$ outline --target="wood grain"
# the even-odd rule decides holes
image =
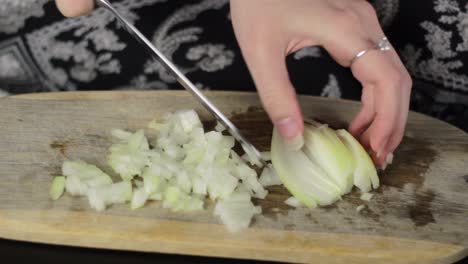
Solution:
[[[209,127],[211,118],[188,93],[181,91],[159,91],[155,92],[82,92],[24,95],[0,99],[0,237],[46,243],[116,249],[297,262],[337,263],[449,263],[468,255],[468,134],[443,122],[415,113],[410,114],[407,131],[403,143],[395,154],[394,164],[380,175],[382,184],[370,202],[360,201],[358,192],[353,192],[335,205],[311,210],[290,208],[282,202],[291,195],[282,187],[271,188],[266,200],[254,201],[261,205],[264,213],[255,218],[251,228],[236,234],[229,234],[211,214],[212,204],[207,211],[185,214],[168,212],[155,201],[142,209],[133,211],[126,205],[113,206],[103,213],[93,212],[84,198],[73,198],[67,195],[55,202],[49,200],[47,190],[53,176],[60,174],[60,166],[64,159],[80,159],[100,165],[106,172],[113,174],[105,161],[110,129],[115,128],[135,129],[143,127],[152,119],[168,111],[185,108],[197,109]],[[207,94],[241,129],[260,149],[269,149],[271,125],[256,95],[248,93],[212,92]],[[359,109],[359,104],[354,102],[302,96],[300,100],[306,117],[320,119],[336,127],[344,127]],[[356,206],[366,204],[364,211],[356,212]]]

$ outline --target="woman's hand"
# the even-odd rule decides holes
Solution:
[[[72,17],[79,16],[87,14],[93,10],[94,6],[94,1],[92,0],[56,0],[56,4],[58,8],[63,15],[68,17]]]
[[[349,127],[350,132],[368,149],[373,151],[374,161],[379,165],[383,165],[388,154],[393,152],[402,140],[408,115],[410,93],[412,84],[410,76],[394,50],[383,51],[372,50],[350,64],[358,52],[371,47],[385,36],[372,6],[364,0],[295,0],[291,1],[279,0],[231,0],[231,14],[236,36],[265,108],[273,122],[283,137],[292,141],[302,139],[303,120],[294,89],[289,79],[285,61],[285,56],[306,46],[323,46],[341,66],[350,67],[355,78],[360,81],[363,87],[362,98],[362,108]]]
[[[377,164],[382,165],[387,155],[395,150],[403,136],[408,112],[411,87],[411,78],[394,50],[384,52],[372,51],[357,59],[351,65],[352,60],[359,51],[369,48],[384,36],[372,6],[364,0],[295,0],[291,1],[277,0],[231,0],[231,14],[237,38],[266,110],[283,137],[292,141],[302,139],[303,123],[302,115],[286,69],[285,56],[304,47],[317,45],[325,48],[337,62],[343,66],[350,67],[354,75],[363,85],[362,100],[362,108],[349,127],[350,132],[368,149],[373,150],[373,157]],[[87,14],[94,8],[94,0],[55,0],[59,9],[65,16],[72,17]]]

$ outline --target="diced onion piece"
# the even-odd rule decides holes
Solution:
[[[163,203],[163,207],[171,209],[173,211],[194,211],[203,209],[203,201],[196,197],[193,197],[185,193],[179,188],[174,186],[169,186],[165,194],[165,197]]]
[[[88,192],[89,187],[76,176],[67,176],[65,182],[65,187],[66,191],[70,193],[73,196],[86,196]]]
[[[107,189],[107,193],[106,197],[109,203],[114,203],[112,204],[120,203],[124,203],[130,201],[132,198],[132,187],[130,182],[127,182],[123,181],[121,182],[115,183],[110,185],[108,191]]]
[[[133,181],[136,187],[139,188],[143,188],[144,184],[143,181],[139,180],[135,180]]]
[[[207,194],[207,183],[202,177],[198,176],[194,176],[192,179],[192,186],[193,192],[194,194],[205,195]]]
[[[174,113],[174,114],[178,119],[185,133],[189,133],[196,127],[202,127],[202,124],[199,118],[197,113],[193,110],[181,110]]]
[[[192,186],[192,182],[188,173],[186,170],[181,169],[177,174],[176,177],[176,185],[184,191],[184,192],[189,193],[191,192]]]
[[[108,175],[95,166],[78,160],[79,161],[66,161],[63,163],[62,170],[63,175],[67,177],[76,177],[84,182],[89,186],[93,187],[112,183],[112,180],[109,175]]]
[[[129,149],[130,148],[136,150],[147,150],[149,149],[149,145],[147,139],[144,134],[144,130],[140,129],[129,137],[127,141]]]
[[[148,194],[146,192],[144,188],[138,188],[133,192],[133,196],[131,200],[131,209],[134,210],[139,208],[143,206],[146,202],[148,198]]]
[[[164,115],[161,119],[152,121],[148,126],[156,137],[150,141],[152,149],[142,129],[134,133],[119,129],[112,130],[111,134],[118,141],[109,148],[108,162],[112,169],[120,175],[123,181],[113,184],[111,178],[96,167],[82,162],[64,163],[65,189],[73,195],[87,195],[91,207],[99,211],[105,210],[110,204],[130,202],[132,209],[140,208],[149,200],[162,201],[162,206],[173,211],[186,211],[202,210],[205,195],[218,202],[216,210],[224,222],[228,222],[231,230],[235,230],[248,226],[253,215],[261,212],[261,208],[252,205],[251,197],[264,198],[269,193],[259,181],[256,171],[249,167],[233,150],[235,139],[231,136],[224,136],[221,132],[224,128],[218,125],[218,131],[205,132],[198,116],[194,110],[184,110]],[[263,171],[262,183],[268,185],[279,183],[278,179],[271,171],[271,165]],[[260,160],[244,146],[250,163],[262,167]],[[268,159],[268,153],[263,153],[264,159]],[[137,187],[132,190],[132,183]],[[231,215],[231,219],[226,219]]]
[[[341,129],[336,132],[342,141],[352,154],[352,159],[355,165],[354,167],[353,176],[354,185],[358,187],[362,192],[369,192],[373,188],[375,189],[379,187],[379,180],[376,169],[369,155],[358,141],[350,134],[344,129]]]
[[[156,193],[160,184],[160,179],[158,176],[149,174],[151,175],[144,176],[143,180],[145,192],[149,195]]]
[[[357,213],[358,212],[362,211],[365,207],[365,205],[359,205],[356,209]]]
[[[226,130],[226,128],[220,123],[218,121],[215,127],[215,130],[219,132],[222,132]]]
[[[318,165],[314,163],[301,151],[294,151],[287,147],[275,128],[273,133],[271,149],[272,163],[277,174],[285,186],[301,203],[310,208],[316,207],[317,204],[322,205],[329,205],[340,199],[340,195],[341,191],[335,183],[328,179],[327,175]]]
[[[62,166],[62,172],[64,176],[66,176],[65,184],[66,190],[75,196],[82,196],[87,195],[87,192],[90,187],[96,187],[104,185],[111,184],[112,180],[110,176],[101,171],[98,167],[78,160],[79,161],[65,161]]]
[[[143,186],[147,194],[150,195],[160,192],[162,192],[165,186],[165,179],[160,177],[156,174],[149,173],[147,169],[146,171],[147,172],[143,174]]]
[[[147,150],[149,149],[149,145],[147,140],[144,134],[143,130],[140,130],[130,136],[126,142],[115,144],[110,147],[110,153],[108,157],[108,161],[110,166],[121,176],[124,181],[128,181],[134,178],[133,177],[142,173],[142,169],[148,164],[150,159],[147,154]]]
[[[115,138],[121,141],[128,141],[128,140],[132,135],[132,133],[121,129],[115,129],[111,130],[111,135]]]
[[[130,182],[123,181],[122,182],[91,188],[88,193],[88,200],[92,208],[98,211],[104,211],[108,205],[115,204],[119,204],[127,202],[131,200],[132,196],[132,187]]]
[[[266,167],[265,166],[260,176],[259,181],[260,184],[265,187],[277,185],[281,185],[282,183],[271,164]]]
[[[57,176],[56,178],[55,176],[52,182],[49,191],[50,198],[53,200],[57,200],[63,193],[65,189],[65,177],[61,176]]]
[[[305,142],[304,147],[304,151],[309,158],[310,159],[317,162],[323,169],[329,177],[340,189],[340,194],[342,195],[349,192],[353,185],[352,173],[354,169],[354,165],[352,161],[352,157],[350,152],[337,136],[335,131],[326,126],[315,127],[309,125],[305,125],[304,134]]]
[[[168,123],[164,123],[157,120],[153,120],[148,124],[148,128],[152,129],[160,133],[161,134],[165,135],[169,129],[169,125]]]
[[[250,147],[244,144],[241,144],[242,147],[245,153],[246,155],[247,153],[247,160],[251,165],[256,166],[260,168],[263,166],[258,157],[257,156]]]
[[[250,199],[250,195],[245,192],[236,192],[227,198],[217,202],[214,210],[214,214],[220,217],[221,221],[227,227],[230,232],[236,232],[243,229],[249,227],[252,217],[257,214],[261,214],[261,206],[254,206]]]
[[[360,197],[360,199],[366,201],[370,201],[373,196],[373,194],[371,193],[362,193]]]
[[[185,155],[185,159],[184,157],[183,163],[188,165],[192,165],[200,163],[203,159],[205,154],[205,147],[199,146],[188,145],[184,145]]]
[[[262,185],[258,180],[259,180],[257,177],[257,173],[251,168],[245,164],[240,164],[236,166],[236,174],[235,174],[238,178],[242,180],[242,183],[245,188],[248,189],[252,196],[258,198],[263,199],[267,196],[268,192]]]
[[[265,152],[261,152],[262,159],[265,161],[270,161],[271,159],[271,153],[268,151],[263,151]]]
[[[284,203],[292,207],[301,207],[302,205],[300,201],[298,200],[293,196],[289,197],[286,201],[285,199]]]
[[[88,195],[88,200],[91,207],[97,211],[104,211],[106,208],[105,194],[102,192],[101,188],[93,188],[89,190]]]
[[[164,193],[156,193],[152,194],[152,195],[148,197],[148,200],[162,201],[164,197]]]
[[[243,163],[242,160],[237,153],[233,150],[230,151],[230,156],[232,163],[236,165],[237,164]]]
[[[219,198],[226,198],[230,196],[235,189],[238,183],[238,179],[236,178],[226,171],[219,171],[218,174],[214,174],[212,170],[206,178],[207,185],[207,189],[210,197],[213,201]]]

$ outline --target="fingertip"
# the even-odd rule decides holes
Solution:
[[[364,149],[366,149],[370,155],[373,161],[376,166],[380,167],[384,164],[386,154],[387,156],[386,150],[385,148],[381,148],[376,146],[375,140],[372,139],[375,138],[375,137],[372,131],[373,130],[369,128],[363,132],[360,138],[360,141]]]
[[[273,116],[273,122],[275,127],[277,128],[280,135],[285,141],[287,143],[288,147],[294,150],[300,150],[304,144],[303,132],[304,130],[304,124],[303,119],[301,114],[296,112],[292,112],[290,116],[283,118],[275,119]],[[275,112],[270,115],[275,116]]]
[[[262,44],[264,48],[255,47],[254,49],[250,48],[244,48],[243,52],[248,66],[253,78],[263,105],[271,120],[282,138],[294,145],[301,146],[303,141],[302,135],[304,128],[304,123],[301,108],[299,104],[296,92],[290,80],[284,56],[281,46],[270,44]]]
[[[75,17],[85,15],[91,12],[94,8],[94,1],[92,0],[56,0],[56,5],[59,10],[64,16],[69,17]]]
[[[369,113],[368,114],[366,110],[362,109],[359,114],[355,117],[348,127],[349,132],[355,137],[357,138],[361,136],[364,131],[368,128],[370,123],[372,120],[373,116]]]

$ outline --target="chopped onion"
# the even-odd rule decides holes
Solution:
[[[271,148],[272,162],[273,166],[279,177],[285,186],[293,195],[297,199],[306,206],[310,208],[316,207],[318,205],[329,205],[340,199],[340,195],[341,191],[335,183],[330,180],[322,169],[317,164],[312,162],[302,151],[296,151],[286,146],[276,129],[274,128]]]
[[[176,185],[184,191],[184,192],[188,193],[191,191],[192,187],[192,182],[188,173],[186,170],[180,170],[180,171],[176,176]]]
[[[329,205],[340,199],[342,195],[350,192],[353,185],[357,186],[363,193],[379,186],[379,181],[375,167],[369,155],[354,137],[344,130],[335,131],[327,126],[315,122],[311,125],[305,125],[304,134],[304,147],[300,150],[295,151],[288,147],[286,142],[279,136],[278,132],[274,128],[271,149],[272,163],[279,177],[286,187],[298,201],[309,207]]]
[[[163,114],[163,118],[149,122],[148,127],[156,137],[148,140],[143,130],[133,132],[117,129],[111,131],[114,142],[109,149],[108,164],[123,180],[114,184],[111,178],[95,166],[81,161],[66,161],[63,165],[64,183],[66,191],[74,195],[87,196],[91,208],[101,212],[113,204],[130,203],[131,209],[142,208],[148,200],[162,201],[162,207],[175,211],[185,212],[203,210],[204,200],[207,197],[217,202],[214,212],[231,231],[248,227],[254,215],[261,213],[261,208],[252,203],[252,197],[264,199],[268,193],[264,186],[276,185],[281,183],[271,166],[265,168],[260,179],[255,171],[234,152],[235,139],[231,136],[226,136],[221,133],[226,129],[218,123],[215,131],[205,131],[197,113],[192,110],[183,110],[172,113]],[[261,167],[261,161],[243,145],[248,163]],[[60,196],[60,186],[54,181],[51,190],[51,198],[53,189],[54,198]],[[269,153],[265,152],[261,154],[265,160],[269,159]]]
[[[166,180],[159,175],[160,174],[156,174],[149,168],[154,168],[154,166],[152,167],[146,168],[142,176],[143,178],[143,184],[145,191],[148,195],[150,195],[163,192],[166,186]]]
[[[356,209],[357,213],[358,212],[362,211],[365,207],[365,205],[359,205]]]
[[[242,180],[242,183],[245,188],[253,195],[251,196],[258,198],[263,199],[267,196],[268,192],[259,182],[257,177],[257,173],[251,168],[245,164],[238,164],[236,167],[236,171],[235,173],[236,177],[237,177]]]
[[[360,199],[366,201],[370,201],[373,196],[373,194],[369,193],[362,193],[360,197]]]
[[[133,182],[137,188],[142,188],[144,185],[143,181],[139,180],[134,180]]]
[[[178,120],[182,127],[185,133],[190,133],[194,128],[198,127],[202,127],[202,124],[199,118],[197,113],[193,110],[182,110],[175,112],[174,115]]]
[[[250,147],[244,144],[241,144],[242,147],[244,151],[247,156],[247,160],[251,165],[260,167],[261,169],[262,165],[262,164],[258,158]]]
[[[352,155],[352,160],[354,164],[353,179],[355,187],[356,186],[363,192],[369,192],[373,188],[375,189],[379,187],[379,179],[374,165],[369,155],[358,141],[350,134],[345,130],[342,129],[337,131],[337,133],[340,138],[345,145],[350,151]]]
[[[156,193],[152,194],[152,195],[148,197],[148,200],[162,201],[164,197],[164,193]]]
[[[284,203],[292,207],[298,207],[302,206],[301,202],[298,200],[293,196],[289,197],[286,201],[285,199]]]
[[[263,166],[258,157],[245,145],[241,145],[245,152],[242,159],[233,149],[235,142],[234,137],[222,135],[225,127],[218,123],[214,131],[205,131],[197,113],[192,110],[182,110],[171,113],[164,114],[162,118],[149,123],[148,128],[155,132],[156,137],[149,142],[142,129],[132,133],[118,128],[111,131],[115,143],[109,148],[108,163],[123,180],[114,184],[108,175],[95,166],[81,161],[65,161],[62,167],[64,177],[55,178],[49,191],[52,199],[57,199],[62,195],[64,187],[72,195],[87,196],[91,207],[98,211],[104,210],[112,204],[130,203],[132,209],[142,208],[148,200],[161,201],[163,207],[173,211],[185,212],[203,210],[204,200],[207,196],[216,203],[213,213],[225,224],[230,231],[237,231],[248,227],[253,217],[261,212],[261,208],[252,204],[252,197],[263,199],[269,194],[265,187],[283,183],[293,196],[284,202],[293,207],[306,206],[310,208],[320,205],[328,205],[337,201],[355,185],[362,191],[361,199],[368,201],[373,195],[367,192],[379,186],[379,181],[375,168],[369,155],[359,143],[345,130],[336,131],[323,124],[315,122],[305,125],[304,135],[291,142],[285,142],[274,128],[270,152],[261,152],[262,160],[271,160],[273,164],[264,168],[260,176],[247,163],[259,168]],[[393,156],[391,153],[386,159],[386,163],[391,163]],[[361,211],[365,205],[360,205],[356,210]]]
[[[353,185],[352,177],[353,165],[350,152],[337,136],[335,132],[327,126],[314,127],[306,124],[304,132],[305,143],[304,144],[305,154],[313,161],[317,162],[326,173],[330,180],[334,182],[340,189],[340,194],[342,195],[349,192]]]
[[[68,192],[75,196],[83,196],[87,195],[89,188],[94,187],[110,184],[112,183],[112,179],[98,168],[96,166],[88,164],[82,161],[65,161],[62,166],[62,172],[65,177],[66,175],[65,185],[67,192]]]
[[[65,182],[65,190],[73,196],[86,196],[88,192],[89,187],[78,178],[79,177],[73,176],[67,176]]]
[[[146,202],[148,198],[148,195],[143,187],[137,189],[133,192],[133,196],[131,200],[131,208],[132,210],[137,209],[143,206]]]
[[[179,188],[174,186],[170,186],[166,191],[165,198],[163,203],[163,207],[171,209],[173,211],[194,211],[203,209],[203,201],[197,197],[191,196],[184,192]]]
[[[236,178],[226,171],[220,171],[219,174],[214,174],[213,170],[208,170],[205,179],[207,183],[207,187],[209,195],[212,200],[216,200],[218,198],[226,198],[230,196],[236,187],[238,183],[238,179]]]
[[[49,190],[49,194],[52,200],[57,200],[63,193],[65,189],[65,177],[61,176],[56,176],[58,177],[54,177]]]
[[[215,127],[215,130],[219,132],[222,132],[226,130],[226,128],[220,123],[218,121]]]
[[[111,135],[118,140],[123,141],[128,141],[128,140],[132,135],[132,133],[121,129],[114,129],[111,131]]]
[[[124,203],[130,201],[132,197],[132,187],[130,182],[124,181],[122,182],[106,185],[95,187],[90,189],[88,193],[88,200],[91,207],[98,211],[102,211],[106,209],[107,206],[113,204]]]
[[[265,152],[261,152],[261,156],[264,161],[270,161],[271,159],[271,153],[268,151],[263,151]]]
[[[256,214],[261,214],[261,206],[254,206],[251,201],[249,193],[245,192],[235,192],[229,197],[218,202],[217,203],[214,210],[214,214],[220,217],[223,223],[227,226],[228,230],[232,232],[236,232],[249,226],[252,218]]]
[[[281,185],[282,183],[271,164],[269,164],[266,168],[265,166],[260,176],[259,181],[260,184],[265,187],[277,185]]]
[[[194,194],[205,195],[207,194],[207,183],[203,178],[199,176],[196,176],[192,178],[192,186],[193,192]]]
[[[149,158],[146,153],[149,149],[148,142],[142,129],[133,134],[124,142],[112,145],[110,149],[110,153],[108,157],[109,165],[121,176],[123,180],[127,181],[132,180],[134,176],[142,174],[142,170],[149,162]]]

